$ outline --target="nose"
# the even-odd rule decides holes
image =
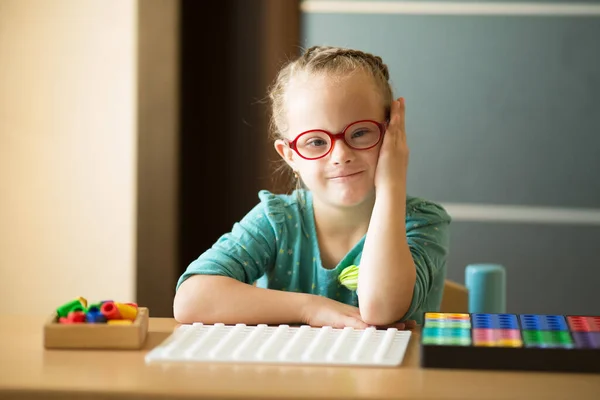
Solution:
[[[332,148],[330,154],[331,160],[335,165],[348,163],[354,160],[355,156],[353,149],[348,146],[343,140],[339,139],[332,142]]]

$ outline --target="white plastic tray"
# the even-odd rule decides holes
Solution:
[[[215,324],[208,325],[198,324],[182,325],[177,328],[172,335],[145,356],[146,363],[182,361],[189,362],[209,362],[313,364],[376,366],[397,366],[402,363],[411,335],[411,331],[402,331],[392,328],[385,330],[378,330],[371,328],[356,330],[352,328],[336,329],[330,327],[314,328],[309,326],[291,327],[286,325],[274,326],[260,325],[256,326]]]

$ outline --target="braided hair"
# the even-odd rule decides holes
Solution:
[[[302,74],[326,74],[335,77],[346,76],[360,69],[371,76],[381,93],[386,115],[389,115],[393,95],[391,86],[389,82],[390,77],[387,65],[383,61],[381,57],[355,49],[327,46],[314,46],[307,49],[301,56],[285,65],[279,72],[274,82],[268,91],[271,108],[270,125],[270,135],[273,140],[282,139],[287,131],[285,95],[292,79]],[[297,174],[294,174],[295,188],[299,190],[302,185]],[[282,162],[280,169],[289,170],[286,163]]]
[[[285,93],[292,79],[302,73],[342,75],[353,73],[356,69],[361,69],[372,76],[382,95],[383,102],[388,113],[392,100],[392,89],[389,81],[390,77],[387,65],[383,61],[381,57],[359,50],[328,46],[314,46],[309,48],[298,58],[290,62],[281,69],[269,91],[269,98],[271,105],[271,113],[270,130],[272,139],[282,139],[287,130],[285,119]]]

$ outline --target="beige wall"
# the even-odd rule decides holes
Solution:
[[[92,300],[111,299],[134,302],[135,263],[136,95],[136,0],[58,0],[46,1],[24,0],[0,0],[0,313],[48,313],[61,303],[80,295]]]

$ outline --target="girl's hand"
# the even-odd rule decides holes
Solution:
[[[417,324],[415,320],[406,320],[403,322],[399,322],[388,325],[382,326],[378,326],[378,329],[396,328],[402,330],[411,330],[416,328]]]
[[[404,98],[399,98],[397,101],[393,101],[391,107],[390,121],[381,146],[375,175],[375,185],[377,192],[382,189],[401,185],[404,190],[406,187],[406,180],[409,156],[409,149],[407,144],[405,128],[405,107]]]
[[[321,296],[311,295],[307,303],[305,308],[302,313],[302,322],[308,325],[315,327],[330,326],[334,328],[343,328],[349,326],[358,329],[363,329],[369,327],[360,317],[360,313],[358,308]]]
[[[356,329],[364,329],[370,326],[363,321],[360,316],[359,308],[352,306],[321,296],[311,295],[303,314],[302,323],[315,327],[329,326],[336,328],[352,327]],[[399,329],[413,329],[416,325],[415,321],[400,322],[379,328],[385,329],[392,327]]]

